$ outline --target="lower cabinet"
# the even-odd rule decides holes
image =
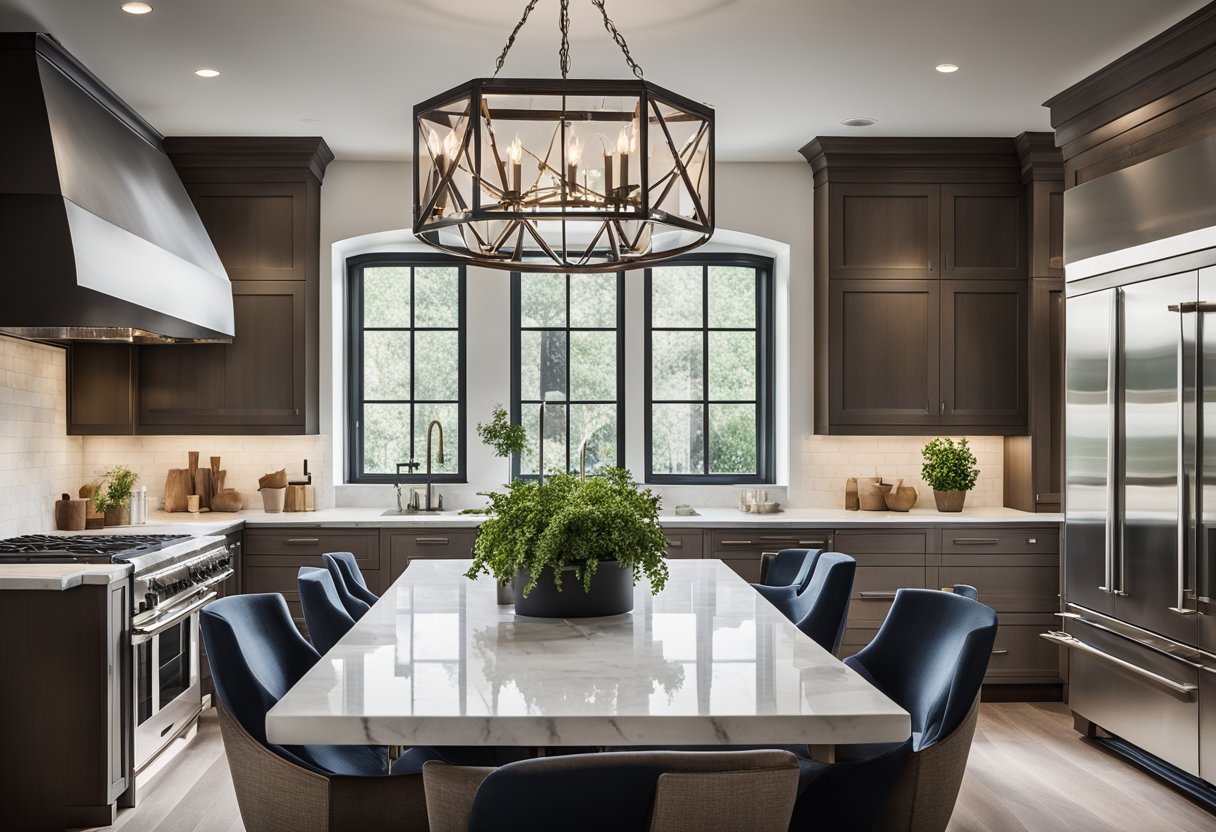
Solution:
[[[708,530],[705,534],[705,548],[703,557],[723,560],[726,565],[749,582],[758,582],[760,577],[762,553],[791,548],[832,549],[832,531],[820,529],[783,529],[763,530],[754,528]]]
[[[387,563],[386,588],[400,576],[414,559],[468,559],[473,557],[473,547],[477,534],[477,528],[458,528],[458,529],[408,530],[381,530],[380,535],[381,550],[385,553]]]

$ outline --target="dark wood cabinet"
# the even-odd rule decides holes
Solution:
[[[232,281],[236,331],[232,345],[190,345],[141,350],[139,358],[139,421],[142,433],[304,433],[306,425],[305,376],[306,312],[304,283],[297,281]]]
[[[869,280],[861,281],[832,281],[829,292],[831,322],[829,352],[838,358],[829,364],[830,420],[835,426],[936,425],[939,420],[939,281]]]
[[[381,530],[381,545],[387,559],[386,589],[403,573],[414,560],[455,559],[469,559],[473,557],[473,548],[477,535],[477,528],[439,528],[424,530]]]
[[[320,138],[167,138],[163,147],[174,163],[231,280],[236,331],[232,344],[152,345],[125,348],[131,353],[125,365],[110,345],[73,346],[68,382],[72,411],[68,433],[119,434],[315,434],[319,427],[319,192],[324,171],[333,154]]]
[[[987,425],[1016,427],[1027,424],[1027,346],[1026,341],[1028,290],[1027,281],[963,280],[943,280],[941,284],[941,380],[940,425],[965,426]]]
[[[1014,139],[859,139],[820,136],[801,150],[815,173],[815,431],[822,434],[928,434],[947,426],[953,433],[1016,435],[1026,433],[1028,416],[1027,361],[1029,219]]]

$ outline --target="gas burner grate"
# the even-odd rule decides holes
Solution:
[[[59,536],[55,535],[28,535],[0,540],[0,554],[34,554],[48,552],[62,552],[89,555],[109,555],[128,554],[161,547],[168,542],[187,539],[191,535],[179,534],[117,534],[106,535]]]

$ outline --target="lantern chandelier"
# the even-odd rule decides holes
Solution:
[[[539,0],[530,1],[498,57],[494,77],[473,80],[414,106],[413,232],[428,244],[481,266],[519,271],[605,272],[638,267],[691,250],[707,241],[714,231],[714,110],[647,82],[601,0],[590,0],[602,14],[604,27],[621,49],[635,78],[622,80],[569,80],[569,0],[560,0],[560,79],[509,79],[497,77],[518,34]]]

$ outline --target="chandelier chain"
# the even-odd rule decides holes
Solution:
[[[560,5],[559,26],[561,34],[561,45],[559,51],[560,69],[563,80],[568,78],[570,49],[569,44],[569,0],[561,0]]]
[[[601,12],[605,28],[622,51],[627,64],[636,78],[643,79],[643,71],[631,56],[629,48],[624,38],[606,12],[605,0],[590,0]]]
[[[527,21],[531,13],[540,0],[531,0],[524,10],[521,18],[512,31],[497,60],[495,66],[494,77],[496,77],[503,67],[508,53],[514,44],[517,36]]]

